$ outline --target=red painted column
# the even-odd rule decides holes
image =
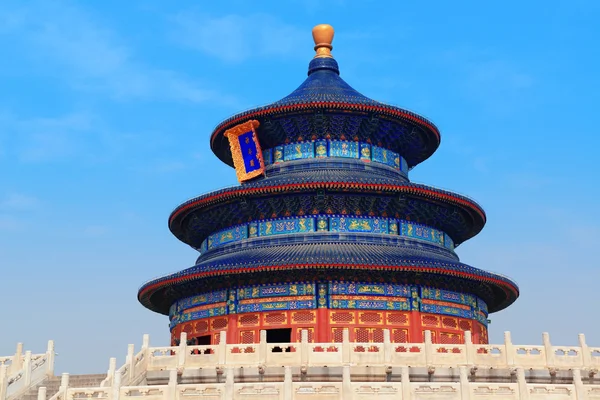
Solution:
[[[409,342],[414,343],[419,343],[424,342],[424,338],[421,319],[421,313],[415,310],[410,312],[409,321],[410,319],[409,336]]]
[[[238,339],[237,318],[237,314],[229,314],[228,316],[227,333],[227,343],[230,344],[238,344]]]
[[[314,341],[318,343],[326,343],[331,341],[330,336],[331,336],[329,320],[329,308],[318,308],[316,317],[317,317]]]

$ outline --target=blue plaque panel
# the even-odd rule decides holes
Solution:
[[[273,162],[276,163],[280,163],[284,161],[284,146],[276,146],[273,151]]]
[[[328,157],[328,153],[327,148],[328,148],[327,141],[324,140],[320,140],[315,142],[315,157],[319,158],[323,158]]]
[[[354,142],[342,141],[331,141],[330,144],[330,156],[333,157],[358,158],[358,143]]]
[[[384,218],[356,217],[330,217],[330,232],[359,232],[382,233],[388,233],[388,220]]]
[[[367,143],[361,143],[359,144],[360,150],[360,159],[364,161],[369,162],[371,161],[371,145]]]

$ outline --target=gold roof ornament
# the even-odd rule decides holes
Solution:
[[[334,35],[334,29],[331,25],[327,24],[322,24],[315,26],[312,30],[312,34],[315,45],[314,49],[316,52],[315,58],[334,58],[331,54],[331,50],[333,49],[332,43]]]

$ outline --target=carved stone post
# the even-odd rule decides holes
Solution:
[[[11,367],[10,369],[15,372],[19,371],[22,368],[23,364],[23,343],[17,343],[16,350],[15,354],[13,358]],[[7,375],[9,371],[7,369]]]
[[[308,330],[304,329],[301,332],[301,342],[300,346],[301,358],[301,366],[303,367],[307,367],[310,360],[309,348],[308,343]]]
[[[148,334],[144,334],[143,336],[142,345],[142,349],[148,349],[150,346],[150,335]]]
[[[259,365],[266,365],[267,359],[268,346],[267,345],[267,334],[266,330],[260,330],[259,337]]]
[[[24,372],[24,376],[23,377],[25,388],[29,387],[31,383],[32,366],[31,357],[31,351],[26,351],[25,356],[23,368]]]
[[[227,356],[227,332],[225,331],[220,331],[219,335],[218,356],[218,365],[224,365],[226,364]]]
[[[427,329],[424,333],[424,339],[425,355],[426,363],[427,367],[431,366],[433,361],[433,353],[432,338],[431,331]]]
[[[233,368],[230,367],[226,369],[225,395],[224,398],[227,399],[234,399],[234,372]]]
[[[342,377],[342,399],[347,400],[351,400],[354,398],[352,388],[351,380],[350,367],[349,365],[344,365],[342,371],[343,376]]]
[[[8,369],[7,365],[1,365],[0,368],[0,400],[4,400],[6,399],[8,380]]]
[[[47,377],[53,377],[54,375],[55,359],[55,348],[54,341],[49,339],[46,354],[47,359],[46,374]]]
[[[468,378],[468,374],[467,367],[465,366],[460,366],[459,369],[460,384],[460,388],[461,400],[469,400],[470,398],[470,384]]]
[[[410,371],[408,366],[405,365],[401,367],[401,373],[402,395],[402,399],[405,400],[410,400],[411,398],[411,393],[410,380],[409,371]]]
[[[112,386],[114,379],[116,368],[116,358],[112,357],[114,358],[110,358],[109,363],[109,368],[107,372],[107,376],[106,379],[102,381],[101,386],[102,387],[109,385],[107,386]]]
[[[40,387],[38,390],[38,395],[37,399],[40,400],[46,400],[47,398],[47,388],[45,387]]]
[[[342,353],[342,363],[345,365],[351,363],[352,345],[349,339],[349,330],[348,328],[344,328],[342,332],[343,336],[342,337],[342,345],[341,349]]]
[[[582,368],[589,369],[593,368],[591,364],[591,353],[590,353],[588,345],[586,344],[585,335],[583,334],[578,334],[578,339],[581,350],[582,360],[582,364],[583,362]]]
[[[185,332],[181,332],[179,346],[177,352],[177,367],[182,367],[185,365],[187,354],[187,333]]]
[[[129,374],[128,375],[128,379],[126,383],[125,381],[125,385],[131,385],[134,383],[133,381],[136,375],[135,374],[135,348],[134,344],[129,344],[127,353],[126,362],[128,365]]]
[[[111,400],[119,400],[120,398],[120,390],[121,388],[122,374],[119,372],[115,374],[111,387],[112,395],[112,396]]]
[[[293,398],[293,386],[292,371],[290,366],[285,366],[284,369],[284,400],[292,400]]]
[[[554,353],[551,345],[549,333],[545,331],[542,335],[543,342],[546,361],[546,367],[549,368],[553,368],[555,364],[554,359],[555,354]]]
[[[472,335],[471,331],[465,331],[464,334],[465,352],[467,365],[473,365],[474,363],[474,353],[475,351],[474,346],[472,340]]]
[[[511,333],[509,331],[505,331],[504,334],[504,352],[506,361],[506,365],[509,367],[514,366],[514,360],[515,352],[514,347],[512,343],[511,337]]]
[[[575,387],[576,397],[579,400],[585,399],[587,398],[586,394],[587,394],[583,383],[581,377],[581,370],[577,368],[572,370],[573,378],[573,383]]]
[[[63,373],[61,376],[61,381],[59,389],[59,393],[61,393],[61,398],[62,400],[66,400],[67,396],[67,393],[69,385],[69,373]],[[113,397],[113,400],[118,400],[118,397]]]
[[[521,366],[516,368],[517,375],[517,379],[519,394],[519,399],[522,400],[529,400],[529,393],[525,376],[524,370]]]

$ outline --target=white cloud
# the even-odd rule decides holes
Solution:
[[[83,10],[57,2],[37,2],[18,10],[0,11],[0,21],[8,21],[7,25],[3,27],[4,31],[9,31],[24,42],[23,51],[50,70],[59,70],[58,75],[77,90],[105,92],[110,96],[120,99],[132,98],[202,102],[210,101],[218,104],[231,105],[234,99],[213,89],[209,89],[181,75],[169,70],[146,66],[136,58],[123,39],[110,29],[101,25]]]
[[[216,58],[229,62],[240,62],[251,57],[280,56],[292,56],[298,53],[298,49],[306,48],[306,41],[311,39],[309,31],[286,23],[272,16],[265,14],[213,16],[196,12],[186,11],[173,16],[174,28],[173,36],[176,41],[186,46],[200,51]]]
[[[12,192],[3,197],[0,197],[0,210],[14,210],[19,211],[26,210],[30,210],[38,206],[41,202],[35,197],[31,196],[20,193]]]

